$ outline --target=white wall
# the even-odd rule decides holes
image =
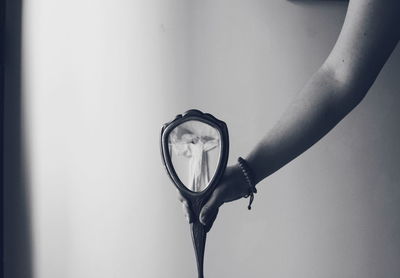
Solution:
[[[231,139],[230,161],[246,153],[275,122],[292,98],[327,56],[340,30],[347,4],[341,2],[264,0],[149,1],[27,0],[24,7],[23,37],[24,95],[28,137],[33,233],[33,251],[35,278],[195,277],[195,265],[190,236],[172,185],[162,167],[159,151],[159,135],[162,124],[191,107],[209,112],[227,122]],[[305,154],[260,184],[253,211],[247,211],[246,199],[224,206],[208,238],[205,262],[206,277],[393,277],[400,273],[400,219],[398,214],[400,203],[399,173],[400,157],[398,120],[400,52],[397,48],[364,102],[330,134]]]

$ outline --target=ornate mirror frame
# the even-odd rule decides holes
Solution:
[[[225,171],[228,159],[229,149],[229,139],[227,126],[223,121],[219,120],[210,114],[202,112],[198,110],[192,109],[176,116],[174,120],[165,124],[162,128],[161,133],[161,154],[164,165],[170,178],[180,192],[187,200],[194,217],[193,223],[191,223],[192,240],[195,249],[198,271],[198,277],[200,278],[204,277],[203,270],[204,252],[206,239],[206,235],[210,228],[203,225],[199,222],[199,216],[201,209],[219,182]],[[169,151],[169,134],[174,128],[183,123],[191,120],[200,121],[213,127],[219,132],[221,149],[220,150],[219,160],[214,174],[209,182],[208,186],[202,192],[195,192],[188,189],[182,182],[174,169]]]

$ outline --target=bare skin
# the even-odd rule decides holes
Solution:
[[[245,158],[253,172],[258,183],[300,155],[323,137],[360,103],[365,96],[400,39],[400,0],[350,0],[348,9],[342,30],[333,49],[323,64],[294,99],[280,119],[275,125],[261,140]],[[200,216],[201,223],[211,226],[217,216],[218,210],[221,205],[244,197],[248,192],[248,186],[237,164],[228,167],[221,181],[202,210]],[[188,221],[192,221],[192,216],[186,200],[180,196],[184,211]]]

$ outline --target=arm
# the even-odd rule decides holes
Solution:
[[[295,98],[279,121],[262,139],[249,154],[246,159],[254,173],[257,183],[276,171],[288,163],[309,148],[325,135],[355,107],[359,104],[368,91],[399,40],[400,36],[400,0],[350,0],[349,6],[344,24],[338,39],[332,51],[324,63]],[[200,214],[200,221],[204,224],[212,224],[220,207],[223,203],[242,198],[248,191],[248,187],[238,166],[228,167],[220,184],[216,188]],[[190,219],[190,212],[186,203],[183,199],[184,210]]]
[[[400,2],[395,0],[351,0],[349,6],[344,25],[334,48],[325,62],[309,81],[292,102],[285,113],[272,129],[251,152],[247,159],[254,172],[257,183],[295,158],[314,144],[326,134],[356,106],[364,97],[375,80],[381,69],[395,47],[400,37]]]

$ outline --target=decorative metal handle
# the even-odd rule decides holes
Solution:
[[[206,238],[207,233],[209,229],[200,222],[199,219],[200,212],[203,205],[207,201],[208,196],[203,196],[192,200],[191,204],[191,208],[194,215],[193,223],[190,224],[192,240],[196,258],[198,273],[198,278],[204,278],[204,257]]]
[[[195,251],[198,273],[198,278],[204,278],[203,266],[204,260],[204,255],[206,239],[206,227],[201,224],[197,219],[195,222],[191,224],[191,232],[193,244]]]

